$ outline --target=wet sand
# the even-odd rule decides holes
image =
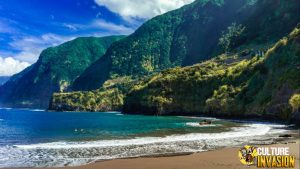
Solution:
[[[98,162],[82,166],[74,167],[62,167],[65,169],[250,169],[258,168],[255,166],[251,166],[249,167],[244,165],[239,161],[238,152],[239,148],[225,148],[223,149],[186,155],[166,157],[145,157],[126,159],[118,159],[106,161]],[[295,143],[282,144],[278,144],[268,145],[270,147],[289,147],[290,155],[296,155],[296,164],[295,168],[299,169],[299,157],[300,143],[298,139]],[[62,168],[47,168],[50,169],[62,169]],[[43,169],[41,168],[33,168],[36,169]]]

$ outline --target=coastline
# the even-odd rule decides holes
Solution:
[[[117,159],[105,161],[100,161],[93,163],[85,165],[73,167],[47,168],[48,169],[100,169],[98,168],[105,169],[151,169],[155,168],[160,169],[197,169],[232,169],[253,168],[257,168],[256,166],[252,166],[248,167],[240,163],[238,156],[239,147],[235,147],[233,148],[226,148],[215,150],[197,153],[186,155],[166,156],[154,157],[144,157],[121,159]],[[272,147],[289,147],[290,154],[296,156],[296,163],[295,168],[299,168],[299,156],[300,140],[298,139],[291,142],[267,145],[265,146]],[[16,168],[19,169],[46,169],[44,168]],[[13,168],[4,168],[7,169],[15,169]]]
[[[63,117],[59,119],[69,119],[72,117],[76,123],[66,129],[72,131],[65,134],[86,134],[87,128],[85,123],[81,123],[81,118],[97,120],[97,124],[101,118],[101,129],[109,129],[113,127],[118,127],[126,121],[128,131],[135,130],[140,127],[135,125],[137,119],[146,123],[148,128],[153,131],[152,124],[158,125],[152,122],[159,122],[161,128],[169,128],[181,126],[181,129],[189,128],[189,132],[181,133],[176,132],[165,135],[138,135],[134,137],[107,139],[101,139],[82,141],[68,141],[60,140],[56,141],[31,143],[31,140],[10,146],[4,146],[0,147],[0,167],[13,168],[27,168],[34,167],[45,168],[50,167],[50,169],[59,167],[76,168],[71,166],[84,166],[91,165],[98,162],[105,163],[109,161],[123,160],[146,159],[152,158],[157,159],[161,158],[180,157],[198,154],[203,154],[199,152],[217,151],[234,147],[240,148],[245,145],[265,145],[295,142],[299,137],[299,128],[292,125],[288,125],[264,122],[252,122],[240,120],[225,120],[208,117],[202,118],[212,120],[221,130],[205,126],[199,125],[199,117],[189,117],[185,118],[171,117],[161,119],[154,118],[150,116],[130,116],[121,118],[114,113],[110,113],[90,114],[80,113],[75,116],[71,116],[67,113],[62,113]],[[35,123],[39,124],[40,119],[44,119],[46,114],[47,119],[57,118],[56,114],[42,113],[36,112],[32,110],[27,114],[22,113],[27,118],[31,116],[38,117]],[[47,127],[52,127],[54,123],[58,128],[52,132],[54,134],[61,129],[65,129],[65,126],[59,126],[67,121],[59,121],[56,123],[48,120]],[[11,110],[12,115],[15,114],[11,119],[24,121],[19,112],[15,112]],[[4,118],[4,122],[9,122],[10,118]],[[30,124],[25,123],[24,127],[32,125],[32,121]],[[18,137],[12,138],[19,141]],[[200,131],[205,129],[205,133]],[[195,129],[200,132],[194,132]],[[97,134],[101,135],[102,131]],[[110,124],[108,126],[102,124]],[[49,135],[41,135],[47,137]],[[115,123],[115,126],[110,125]]]
[[[194,118],[212,119],[216,124],[220,124],[224,128],[229,127],[230,130],[203,132],[191,132],[178,134],[160,135],[148,135],[123,139],[108,139],[89,141],[57,141],[42,143],[44,142],[30,143],[22,142],[13,146],[3,147],[0,151],[2,155],[0,159],[0,163],[2,167],[11,168],[25,168],[38,167],[35,169],[44,168],[60,168],[62,167],[80,169],[88,166],[105,165],[101,163],[120,163],[117,161],[128,161],[129,168],[134,168],[131,163],[139,163],[142,161],[151,159],[156,163],[157,159],[171,158],[175,160],[188,157],[193,159],[200,158],[207,159],[208,164],[214,162],[204,155],[211,151],[218,158],[226,158],[218,154],[224,154],[223,150],[231,149],[233,147],[240,148],[245,145],[263,145],[265,146],[274,144],[299,142],[299,128],[289,125],[264,122],[254,122],[239,120],[230,120],[230,124],[224,121],[210,117],[186,117],[189,119],[182,118],[176,119],[159,119],[159,121],[169,125],[163,127],[177,126],[179,124],[185,126],[192,126],[192,129],[208,130],[205,126],[199,126],[199,120]],[[115,123],[117,118],[123,122],[130,122],[137,119],[132,116],[128,119],[121,118],[113,113],[101,113],[99,118],[109,122],[111,128],[111,117]],[[82,124],[78,122],[75,126],[71,126],[72,134],[78,134],[78,131],[85,128],[85,123]],[[148,116],[142,116],[142,119],[138,119],[148,123],[158,122],[155,117],[155,121]],[[95,118],[94,114],[85,114],[83,113],[76,116],[83,116],[88,119],[96,119],[99,123],[99,119]],[[51,115],[53,120],[53,114],[34,112],[33,116],[41,115],[44,119],[46,115]],[[56,123],[57,129],[55,132],[64,128],[65,123]],[[53,122],[50,120],[47,126],[53,126]],[[29,114],[23,113],[27,120]],[[235,154],[232,158],[236,160],[237,150]],[[170,162],[164,166],[173,166]],[[139,126],[133,126],[134,130]],[[68,116],[68,114],[63,113],[62,115]],[[147,168],[152,168],[156,166],[150,166]],[[116,164],[122,167],[123,164]],[[15,140],[20,140],[17,136]],[[102,120],[101,124],[105,124]],[[162,161],[158,163],[166,163]]]

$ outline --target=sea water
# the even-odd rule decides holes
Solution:
[[[146,156],[177,154],[178,153],[200,152],[228,146],[237,146],[250,143],[271,143],[278,133],[285,132],[286,126],[281,125],[258,123],[245,123],[216,119],[210,119],[214,123],[207,125],[199,125],[199,121],[206,119],[199,117],[168,117],[156,116],[124,115],[118,112],[100,112],[96,113],[82,112],[49,112],[41,110],[19,109],[10,109],[0,108],[0,167],[54,167],[82,165],[100,160]]]

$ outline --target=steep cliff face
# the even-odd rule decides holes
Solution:
[[[123,107],[124,103],[124,98],[129,91],[133,85],[137,84],[140,80],[134,80],[129,77],[123,77],[110,80],[106,81],[102,88],[96,90],[90,91],[80,91],[64,93],[54,93],[49,106],[49,110],[62,111],[89,111],[93,112],[106,111],[121,111]]]
[[[109,36],[111,37],[96,38],[92,37],[84,38],[79,38],[55,47],[50,47],[42,52],[37,62],[23,71],[13,76],[10,80],[0,87],[0,106],[18,107],[47,108],[53,92],[65,91],[69,91],[75,79],[89,66],[98,59],[102,57],[108,47],[114,42],[124,37],[122,36]]]
[[[272,1],[268,0],[261,0],[257,1],[253,0],[197,0],[193,3],[185,6],[179,9],[154,18],[142,25],[136,32],[124,39],[112,45],[108,50],[105,55],[88,68],[74,83],[74,90],[89,90],[98,89],[106,80],[117,77],[130,75],[135,76],[141,76],[150,74],[170,67],[191,65],[213,57],[225,51],[219,43],[219,39],[223,36],[226,47],[226,51],[240,50],[240,48],[254,48],[267,43],[271,44],[287,34],[295,27],[300,18],[298,14],[300,1],[294,0],[276,0]],[[232,25],[240,26],[241,32],[241,36],[226,36],[226,32],[231,28],[236,29]],[[234,43],[229,42],[234,39]]]
[[[300,91],[299,26],[300,16],[298,15],[300,2],[295,0],[287,1],[280,0],[270,1],[266,0],[256,1],[237,1],[197,1],[192,4],[153,19],[147,22],[132,35],[112,45],[104,56],[87,69],[76,81],[74,85],[80,89],[89,90],[104,85],[100,90],[90,91],[94,94],[86,92],[77,92],[66,95],[56,94],[53,99],[53,109],[62,105],[73,110],[72,106],[76,107],[80,106],[79,110],[100,111],[108,111],[102,105],[109,105],[109,110],[113,110],[112,102],[118,97],[118,109],[122,109],[124,113],[158,115],[189,115],[202,114],[232,117],[261,117],[288,120],[299,121],[299,108],[294,107],[299,103],[294,103]],[[189,65],[202,60],[202,62],[191,66],[172,68],[158,71],[169,67]],[[113,83],[109,88],[105,87],[107,83],[116,79],[122,79]],[[130,75],[130,81],[121,78]],[[89,79],[94,83],[83,83]],[[85,98],[88,103],[82,103]],[[210,51],[203,55],[203,51]],[[94,98],[101,98],[94,102]],[[167,54],[160,51],[168,51]]]
[[[51,110],[72,111],[102,111],[121,110],[125,113],[132,114],[163,115],[208,115],[228,117],[258,117],[288,121],[295,123],[299,123],[300,87],[300,26],[297,26],[290,34],[268,48],[263,48],[263,50],[253,50],[245,49],[237,53],[223,54],[215,58],[192,66],[172,68],[143,78],[134,80],[128,77],[118,78],[107,81],[101,89],[95,91],[66,93],[54,95],[50,107]]]
[[[169,69],[154,76],[149,80],[134,86],[125,99],[124,113],[148,114],[171,115],[179,114],[183,115],[198,114],[202,114],[233,117],[244,117],[253,116],[287,120],[295,118],[299,107],[296,110],[289,102],[292,96],[300,92],[300,27],[298,26],[288,36],[280,40],[263,54],[259,54],[252,56],[244,53],[246,51],[233,55],[222,55],[209,61],[189,67]]]

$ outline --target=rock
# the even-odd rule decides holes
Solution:
[[[212,124],[212,121],[210,120],[204,120],[200,122],[199,121],[199,125],[207,125]]]
[[[290,134],[282,134],[284,135],[279,135],[279,137],[289,138],[293,136]]]

